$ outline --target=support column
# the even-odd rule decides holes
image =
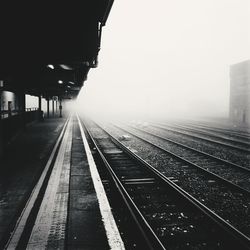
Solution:
[[[60,97],[59,104],[59,113],[60,111],[59,116],[61,119],[62,115],[62,99]]]
[[[3,131],[2,131],[3,129],[2,126],[3,128],[2,123],[2,112],[1,114],[2,110],[2,91],[0,88],[0,158],[2,157],[3,153]],[[0,87],[1,89],[1,85]]]
[[[56,99],[56,115],[58,111],[58,99]]]
[[[54,117],[55,112],[54,111],[54,106],[55,102],[53,98],[52,100],[52,116]]]
[[[38,120],[41,121],[43,120],[42,102],[42,98],[40,94],[38,97],[38,114],[39,112],[38,117],[39,115]]]
[[[2,91],[0,86],[0,121],[1,123],[2,115]]]
[[[26,106],[25,93],[18,93],[18,108],[21,119],[21,125],[24,129],[25,128],[26,122],[25,111],[26,113]]]
[[[8,117],[11,117],[12,115],[12,104],[13,106],[12,101],[8,101]]]
[[[41,96],[38,96],[38,108],[40,112],[42,109],[42,100]]]
[[[49,99],[47,99],[47,117],[48,119],[50,115],[49,114]]]

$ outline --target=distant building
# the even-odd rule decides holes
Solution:
[[[248,60],[230,66],[230,110],[229,112],[230,120],[236,123],[245,124],[250,124],[250,60]]]

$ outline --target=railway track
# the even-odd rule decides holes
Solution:
[[[249,248],[249,239],[241,233],[235,228],[178,186],[172,181],[157,170],[132,151],[125,145],[116,139],[104,129],[91,122],[91,126],[88,129],[96,150],[103,160],[109,172],[117,182],[122,194],[131,208],[138,223],[149,245],[149,249],[229,249],[241,247],[245,248]],[[158,244],[157,248],[155,244]]]
[[[138,135],[133,135],[127,132],[126,133],[131,135],[130,140],[124,141],[125,145],[135,151],[145,160],[156,167],[163,174],[174,181],[182,188],[218,214],[237,228],[242,232],[249,237],[250,233],[250,219],[248,215],[248,209],[250,205],[250,201],[249,192],[240,188],[208,171],[203,169],[196,165],[168,151],[164,148],[154,144],[150,141],[145,139]],[[124,130],[113,126],[107,128],[111,134],[117,138],[124,134]]]
[[[246,168],[249,168],[250,157],[250,153],[248,152],[243,152],[235,149],[231,149],[223,146],[224,145],[217,144],[194,137],[191,135],[180,134],[179,132],[171,131],[164,127],[160,126],[147,126],[147,129],[151,129],[153,131],[159,131],[163,136],[168,138],[176,142],[187,145],[188,146],[221,159],[231,162],[237,165],[240,165]]]
[[[164,137],[155,131],[156,132],[148,131],[148,130],[136,127],[132,127],[137,130],[150,136],[157,145],[161,145],[165,147],[170,149],[170,151],[185,159],[190,162],[207,170],[238,186],[240,191],[240,187],[241,188],[247,191],[246,193],[250,192],[250,169],[241,166],[219,158],[212,155],[193,148]]]
[[[210,126],[205,124],[193,123],[186,123],[184,124],[190,127],[201,129],[207,131],[214,132],[212,133],[216,132],[223,135],[235,137],[239,139],[245,140],[248,141],[250,140],[250,136],[249,132],[245,131],[242,131],[236,130],[232,128],[230,129],[226,127],[218,127]]]
[[[166,124],[165,125],[173,128],[174,129],[176,129],[189,132],[191,133],[200,135],[205,136],[212,139],[213,140],[219,140],[224,141],[233,145],[236,146],[243,148],[250,148],[250,141],[247,137],[235,138],[235,137],[231,135],[231,136],[224,133],[219,133],[211,129],[210,131],[198,127],[190,126],[175,123],[170,125]],[[164,125],[164,124],[162,124],[160,125]]]
[[[179,134],[194,138],[197,140],[208,142],[212,144],[218,145],[221,146],[238,151],[239,152],[245,152],[249,153],[250,151],[250,144],[238,140],[226,139],[221,137],[215,136],[210,134],[210,135],[200,132],[188,129],[183,130],[176,127],[171,127],[165,124],[152,124],[152,126],[160,128],[166,130],[172,131]],[[202,136],[198,135],[196,134],[202,134]]]

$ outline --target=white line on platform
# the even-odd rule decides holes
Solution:
[[[41,249],[51,249],[49,248],[63,249],[64,242],[65,236],[65,232],[67,213],[69,183],[70,163],[70,156],[72,141],[72,118],[70,118],[69,122],[62,140],[51,174],[37,217],[30,236],[28,244],[26,249],[32,250]],[[54,246],[50,248],[51,240]]]
[[[104,189],[95,163],[90,149],[85,135],[78,115],[77,116],[82,138],[86,152],[87,157],[90,171],[94,186],[97,195],[99,206],[107,237],[109,245],[111,250],[125,250],[124,244],[122,240],[118,229],[115,221]]]

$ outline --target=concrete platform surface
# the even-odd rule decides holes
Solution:
[[[40,123],[36,123],[30,126],[16,138],[1,161],[0,174],[0,249],[4,247],[15,225],[16,226],[8,243],[8,249],[12,249],[18,246],[27,249],[92,249],[117,249],[121,250],[125,249],[115,221],[99,175],[78,116],[72,116],[67,123],[65,118],[61,119],[51,118]],[[37,189],[40,184],[35,186],[38,181],[41,174],[47,162],[50,157],[52,151],[57,153],[54,158],[50,176],[44,189],[44,196],[38,195],[38,191],[32,192],[32,198],[28,199],[33,188]],[[39,205],[32,213],[33,220],[27,219],[35,203],[36,197],[41,197]],[[65,132],[60,136],[61,142],[57,141],[63,127]],[[57,152],[53,146],[59,144]],[[28,225],[29,231],[22,230]],[[19,217],[19,223],[15,223]]]
[[[14,139],[5,152],[2,159],[0,159],[0,250],[5,238],[8,237],[9,230],[15,222],[19,213],[20,213],[25,201],[25,199],[30,191],[31,187],[34,186],[48,159],[52,149],[57,139],[66,120],[66,118],[49,118],[51,119],[46,119],[42,122],[34,123],[26,127],[25,131],[21,133]]]

